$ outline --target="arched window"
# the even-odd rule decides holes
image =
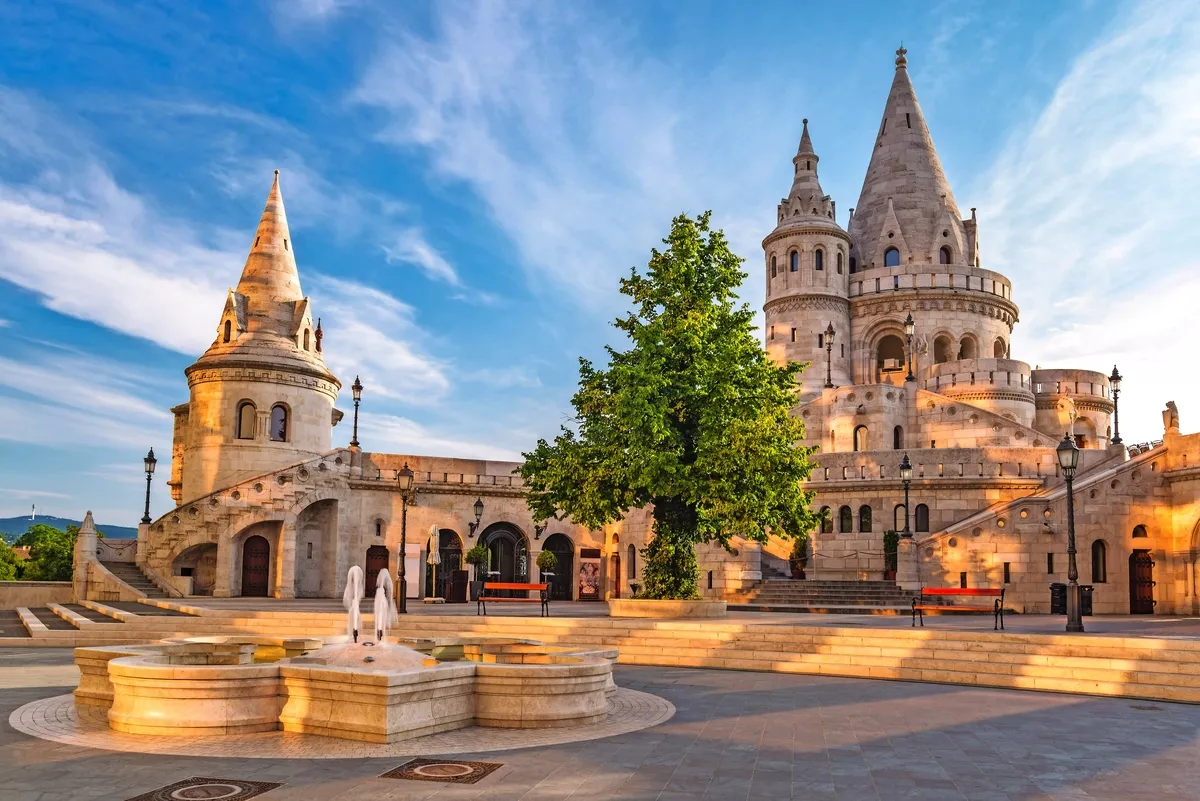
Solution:
[[[627,579],[632,580],[636,579],[636,549],[633,544],[629,544],[627,551]]]
[[[1097,540],[1092,543],[1091,554],[1092,554],[1091,577],[1092,583],[1106,583],[1107,579],[1107,550],[1106,543],[1101,540]]]
[[[797,272],[799,264],[799,255],[798,251],[792,251],[790,254],[790,264],[789,268],[791,272]]]
[[[961,339],[958,359],[973,359],[978,358],[978,347],[974,337],[967,335]]]
[[[927,504],[918,504],[915,508],[915,519],[914,524],[916,532],[927,532],[930,530],[929,523],[929,510]]]
[[[896,373],[905,371],[906,358],[904,341],[898,335],[890,334],[881,338],[877,347],[877,368],[883,373]],[[881,376],[879,380],[883,380]]]
[[[903,430],[902,426],[898,425],[893,428],[893,450],[899,450],[903,448]]]
[[[310,333],[308,329],[305,329],[303,333],[303,349],[307,352],[310,348]]]
[[[833,533],[833,522],[830,507],[826,506],[821,508],[820,513],[821,518],[820,529],[821,533]]]
[[[823,271],[823,250],[817,248],[814,252],[814,269],[818,271]]]
[[[939,260],[940,264],[947,265],[951,264],[951,249],[947,246],[943,246],[939,252]]]
[[[886,250],[884,256],[884,265],[888,267],[896,266],[900,266],[900,251],[896,248],[893,247]]]
[[[772,254],[771,261],[771,277],[773,278],[777,276],[777,257]]]
[[[839,513],[839,533],[851,533],[853,530],[853,512],[849,506],[845,505],[840,508]]]
[[[840,252],[838,252],[836,258],[836,264],[837,272],[839,275],[843,273],[843,254]]]
[[[374,531],[376,537],[383,537],[383,524],[381,520],[376,520],[374,524]]]
[[[899,532],[905,529],[905,516],[906,510],[904,504],[897,504],[894,508],[893,530]]]
[[[1132,534],[1132,537],[1137,538],[1144,538],[1148,537],[1148,534],[1146,526],[1141,524],[1139,524],[1134,527]]]
[[[237,406],[236,427],[236,438],[246,440],[253,440],[256,435],[256,407],[251,401],[244,401]]]
[[[849,259],[849,273],[854,275],[857,271],[857,262],[856,257],[852,256]]]
[[[859,532],[870,533],[872,530],[872,508],[868,505],[861,505],[859,511]]]
[[[227,343],[231,341],[231,320],[225,320],[223,327],[223,342]]]
[[[277,404],[271,408],[270,427],[269,431],[271,440],[280,442],[287,441],[288,427],[288,412],[286,407],[281,404]]]
[[[1003,339],[1004,338],[997,338],[994,343],[993,349],[994,353],[994,358],[1000,359],[1007,358],[1007,347]]]
[[[856,452],[868,450],[868,431],[866,425],[861,425],[854,428],[853,449]]]

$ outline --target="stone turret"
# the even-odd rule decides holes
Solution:
[[[273,470],[331,448],[331,428],[338,414],[332,408],[341,384],[325,365],[308,298],[302,292],[277,172],[236,290],[230,288],[213,343],[197,361],[185,370],[190,390],[190,401],[173,409],[176,417],[171,490],[177,505],[249,476]]]
[[[766,344],[769,355],[778,362],[791,361],[810,362],[810,366],[800,377],[802,400],[820,394],[827,378],[827,359],[831,359],[832,379],[835,386],[849,383],[849,302],[847,296],[847,269],[850,240],[848,234],[837,224],[835,203],[822,190],[817,173],[819,158],[814,150],[805,118],[798,151],[793,159],[794,177],[788,196],[779,203],[776,228],[763,240],[767,285],[765,306]],[[826,331],[831,324],[836,333],[833,351],[825,350]]]

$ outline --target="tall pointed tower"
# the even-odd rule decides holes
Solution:
[[[828,377],[836,387],[849,383],[850,324],[847,285],[850,236],[836,223],[836,205],[822,190],[817,176],[818,157],[815,153],[805,119],[798,151],[793,159],[794,179],[788,196],[778,205],[776,228],[763,240],[766,276],[765,329],[767,353],[777,362],[796,361],[811,363],[800,377],[802,403],[820,394]],[[831,325],[835,333],[832,349],[826,349],[826,333]]]
[[[314,326],[309,299],[302,293],[277,172],[237,287],[229,291],[213,343],[199,359],[185,370],[190,390],[190,401],[176,408],[171,493],[178,505],[251,476],[274,470],[330,449],[335,400],[341,384],[323,362],[320,330]]]

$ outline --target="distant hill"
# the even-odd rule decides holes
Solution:
[[[38,515],[36,520],[31,520],[29,514],[16,517],[0,518],[0,536],[10,543],[14,541],[28,529],[32,523],[42,523],[65,530],[68,525],[80,525],[82,521],[45,515]],[[107,536],[118,539],[135,539],[137,535],[137,529],[133,527],[97,524],[97,528]]]

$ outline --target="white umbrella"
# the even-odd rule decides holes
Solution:
[[[438,535],[439,533],[438,528],[435,523],[430,529],[430,539],[428,545],[428,551],[427,562],[432,568],[432,584],[434,593],[436,593],[436,575],[437,565],[441,563]]]

